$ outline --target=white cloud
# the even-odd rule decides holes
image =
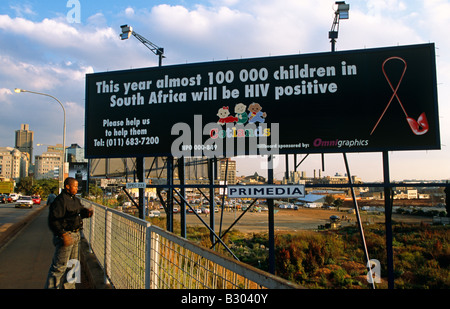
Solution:
[[[135,13],[134,9],[130,7],[129,7],[125,9],[125,15],[128,17],[133,17]]]
[[[0,102],[5,103],[10,103],[10,96],[13,94],[11,90],[6,88],[0,88]]]
[[[16,106],[26,106],[31,110],[40,98],[13,94],[12,89],[18,87],[52,93],[63,101],[68,110],[68,143],[76,142],[82,145],[84,141],[84,78],[86,73],[151,66],[157,65],[157,58],[135,39],[124,41],[119,40],[120,24],[130,23],[137,32],[165,48],[166,55],[165,64],[255,57],[284,54],[324,52],[330,50],[328,35],[334,16],[333,7],[334,1],[325,0],[309,1],[287,0],[203,0],[204,5],[192,4],[188,6],[161,4],[144,8],[124,6],[114,15],[100,7],[82,24],[68,24],[64,13],[57,17],[38,20],[32,7],[21,4],[13,5],[17,18],[0,14],[0,38],[2,52],[0,56],[0,106],[5,102],[14,122],[7,120],[0,124],[0,146],[10,146],[12,142],[5,142],[5,131],[10,130],[8,139],[13,141],[13,128],[18,128],[22,121],[30,121],[41,143],[44,135],[51,144],[53,139],[59,138],[60,130],[54,127],[59,125],[60,112],[51,104],[37,104],[40,109],[30,115],[25,114]],[[445,51],[450,47],[447,31],[450,20],[450,3],[446,0],[411,1],[399,0],[376,0],[362,1],[350,1],[350,19],[342,21],[337,46],[338,50],[356,49],[432,42],[436,42],[438,56],[438,75],[443,144],[449,145],[450,106],[444,99],[450,95],[450,59]],[[415,153],[411,155],[396,154],[392,159],[393,171],[400,175],[403,167],[402,159],[406,157],[405,163],[424,162],[420,157],[441,163],[441,176],[445,174],[446,159],[442,154],[446,152]],[[356,162],[357,174],[367,169],[367,164]],[[43,124],[35,118],[49,117],[58,121]],[[424,164],[424,176],[428,166]],[[26,16],[34,16],[32,21]]]
[[[88,17],[87,21],[89,25],[97,27],[106,27],[107,23],[107,20],[103,14],[99,12],[89,17]]]
[[[21,62],[9,57],[0,56],[0,78],[4,80],[3,84],[11,85],[13,88],[12,82],[16,83],[17,87],[33,89],[48,90],[56,89],[65,87],[67,83],[83,83],[86,73],[92,73],[92,67],[86,66],[78,67],[74,65],[68,66],[65,64],[34,64],[26,62]]]
[[[188,56],[196,55],[203,60],[265,56],[322,50],[328,45],[327,34],[332,21],[332,12],[330,4],[324,1],[312,2],[302,2],[289,0],[271,1],[250,1],[236,2],[233,8],[225,6],[209,7],[198,5],[191,9],[181,6],[172,6],[165,4],[156,6],[151,10],[149,20],[152,20],[151,28],[156,28],[160,32],[159,37],[169,42],[174,50],[178,50]],[[317,34],[321,30],[320,40]],[[322,13],[329,11],[329,15]]]
[[[398,0],[368,0],[367,3],[368,13],[372,15],[386,15],[387,12],[397,12],[406,10],[407,6],[404,1]]]
[[[130,67],[141,64],[150,65],[147,52],[142,48],[135,48],[119,39],[119,25],[116,29],[106,26],[102,26],[99,20],[104,16],[96,14],[87,20],[91,22],[87,24],[68,24],[64,18],[50,19],[45,19],[39,22],[35,22],[22,18],[12,18],[6,15],[0,15],[0,34],[2,31],[7,35],[12,36],[21,42],[26,42],[29,46],[38,50],[44,60],[50,59],[65,62],[68,60],[81,63],[87,66],[91,66],[96,70],[110,70],[123,68],[125,58],[131,58],[135,61],[130,62]],[[22,53],[28,53],[28,49],[15,51],[15,56],[19,56]],[[47,62],[42,65],[49,65]],[[125,53],[127,57],[123,56]]]
[[[22,17],[26,15],[37,15],[37,13],[33,11],[32,6],[28,4],[17,4],[13,5],[10,5],[10,8],[15,12],[16,16]]]

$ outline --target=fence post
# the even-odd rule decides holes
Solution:
[[[150,223],[147,223],[145,237],[146,237],[145,242],[146,246],[145,255],[145,289],[150,289],[151,287],[151,276],[150,278],[151,270],[151,252],[152,247],[151,238]]]
[[[151,274],[151,285],[150,285],[152,289],[158,289],[159,265],[159,234],[154,232],[153,234],[152,232],[152,228],[149,228],[150,232],[149,233],[149,243],[151,243],[150,250],[151,248],[150,257],[150,262],[149,266]]]
[[[94,238],[93,232],[94,234],[95,219],[94,215],[95,217],[96,210],[91,217],[89,219],[89,238],[88,242],[89,246],[89,253],[92,253],[93,251],[92,246],[92,242]],[[94,206],[92,202],[89,202],[91,210]]]
[[[104,256],[105,278],[105,283],[107,284],[109,283],[108,276],[110,275],[111,267],[111,243],[112,221],[112,212],[105,208],[105,246],[104,248],[105,252]]]

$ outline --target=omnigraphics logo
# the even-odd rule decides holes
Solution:
[[[68,12],[66,18],[68,23],[81,23],[81,5],[79,0],[68,0],[66,6],[67,8],[71,8]]]

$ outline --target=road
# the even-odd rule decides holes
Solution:
[[[42,289],[44,286],[48,270],[54,250],[51,233],[47,225],[48,209],[43,202],[42,205],[37,205],[31,209],[14,208],[13,204],[0,205],[0,228],[6,229],[7,226],[15,226],[19,223],[23,223],[20,230],[14,230],[9,241],[0,248],[0,289]],[[10,232],[10,230],[1,232],[0,236]],[[34,215],[38,216],[30,220]]]
[[[14,203],[0,204],[0,239],[2,238],[1,235],[4,235],[5,232],[16,224],[21,223],[25,219],[31,214],[45,206],[45,200],[39,205],[34,205],[31,209],[27,208],[15,208]]]
[[[15,208],[13,203],[10,203],[6,204],[0,204],[0,232],[4,231],[10,226],[14,223],[18,222],[29,214],[31,209],[19,208]]]

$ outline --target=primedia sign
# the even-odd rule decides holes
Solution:
[[[305,185],[239,185],[237,186],[228,186],[228,192],[227,196],[230,198],[296,198],[305,197]]]

